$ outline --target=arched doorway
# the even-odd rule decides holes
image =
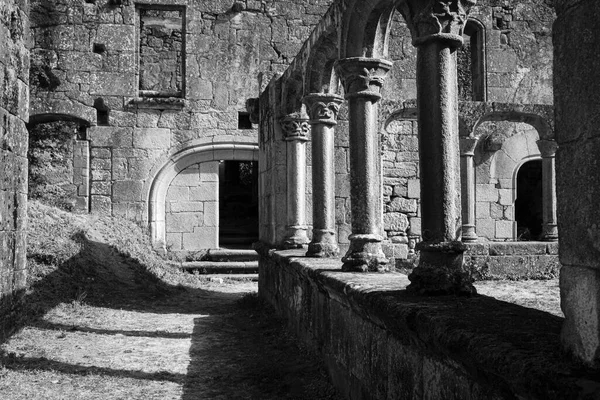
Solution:
[[[189,251],[221,247],[219,233],[221,222],[220,201],[220,193],[225,189],[220,187],[221,175],[220,170],[222,165],[229,161],[235,161],[239,164],[254,163],[258,160],[258,146],[254,144],[228,143],[202,143],[181,150],[174,154],[170,158],[156,173],[149,190],[149,221],[154,245],[167,248],[170,243],[174,250],[187,251],[185,243],[189,244]],[[197,192],[197,196],[192,199],[202,203],[202,224],[198,223],[190,229],[177,230],[172,227],[168,229],[167,223],[174,215],[166,215],[173,210],[173,202],[178,196],[174,192],[174,186],[180,186],[182,192],[190,193]],[[190,197],[186,197],[186,202],[181,209],[182,215],[176,216],[183,224],[188,224],[190,220],[189,215],[183,215],[191,210],[184,208],[192,201]],[[208,183],[201,188],[194,188],[194,182],[190,183],[189,177],[197,178],[198,172],[200,176],[199,181]],[[175,235],[181,233],[180,245],[177,249]],[[197,236],[204,238],[200,247]],[[259,228],[257,221],[255,230]],[[215,222],[207,223],[208,219]]]
[[[517,236],[518,240],[540,240],[542,235],[543,217],[542,166],[542,160],[537,159],[525,162],[519,169],[517,173],[517,194],[515,202],[515,217],[517,225]]]
[[[258,240],[258,162],[250,160],[222,160],[219,165],[219,241],[220,247],[233,248],[250,248],[251,244]]]

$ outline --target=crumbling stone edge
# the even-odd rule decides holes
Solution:
[[[584,369],[567,359],[560,351],[559,334],[563,319],[540,311],[503,302],[484,296],[463,297],[453,296],[426,297],[408,293],[405,289],[409,282],[405,275],[397,273],[377,274],[341,272],[341,261],[304,258],[301,250],[278,251],[271,249],[259,253],[259,295],[271,303],[298,337],[322,355],[333,382],[346,398],[356,399],[400,398],[486,399],[491,398],[518,398],[573,399],[600,396],[600,379],[591,377],[597,372]]]

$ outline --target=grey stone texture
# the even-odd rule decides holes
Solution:
[[[89,175],[88,206],[91,211],[123,216],[144,223],[152,222],[156,211],[150,204],[149,194],[159,172],[180,152],[203,145],[231,143],[232,153],[223,155],[223,159],[234,159],[234,143],[257,143],[256,124],[250,129],[238,128],[238,113],[245,113],[247,99],[256,97],[274,75],[288,66],[332,0],[270,1],[243,1],[241,10],[224,1],[174,0],[114,3],[110,0],[87,2],[80,0],[33,0],[31,4],[31,113],[32,118],[79,119],[89,126],[85,135],[89,145]],[[200,242],[181,238],[177,243],[202,243],[217,246],[212,232],[209,240]],[[14,98],[27,104],[27,96],[22,95]]]
[[[597,22],[600,15],[600,6],[596,1],[556,1],[557,19],[554,26],[555,33],[554,42],[555,102],[557,119],[556,136],[559,147],[556,156],[556,169],[558,208],[558,227],[560,232],[561,290],[561,305],[565,318],[561,339],[564,346],[568,351],[586,363],[596,366],[600,364],[600,317],[599,306],[600,294],[598,277],[600,254],[598,227],[600,223],[600,209],[597,203],[600,187],[600,173],[597,155],[600,148],[598,138],[600,129],[597,123],[598,112],[597,105],[600,98],[600,73],[594,66],[599,60],[598,48],[600,35],[600,26]]]
[[[0,94],[0,165],[2,169],[0,184],[0,314],[7,317],[4,329],[12,329],[10,321],[12,309],[25,289],[27,276],[26,263],[26,236],[27,192],[27,130],[25,124],[28,120],[29,80],[29,59],[28,42],[30,41],[28,0],[8,0],[0,2],[0,79],[2,90]]]

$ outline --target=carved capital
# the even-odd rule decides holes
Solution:
[[[386,60],[380,59],[357,57],[353,57],[339,60],[335,63],[335,68],[342,81],[346,95],[346,99],[357,97],[372,97],[375,101],[382,97],[380,93],[387,73],[393,64]]]
[[[299,140],[300,141],[308,141],[308,136],[310,132],[310,126],[308,118],[304,115],[294,114],[293,114],[282,117],[280,120],[281,127],[283,131],[286,142],[287,141]]]
[[[460,148],[460,155],[463,156],[472,156],[474,155],[474,151],[478,141],[478,138],[462,137],[459,142]]]
[[[404,16],[411,31],[414,46],[419,46],[428,42],[436,40],[447,42],[450,47],[459,47],[464,43],[462,38],[464,27],[467,21],[467,17],[471,7],[476,4],[476,0],[408,0],[400,6],[401,11]]]
[[[538,147],[543,158],[550,158],[555,157],[555,156],[558,146],[557,142],[556,142],[552,140],[539,140],[535,143],[537,143]]]
[[[319,124],[336,125],[337,116],[343,99],[341,96],[330,94],[319,94],[310,94],[304,97],[303,101],[307,109],[311,124]]]

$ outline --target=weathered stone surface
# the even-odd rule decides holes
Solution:
[[[259,262],[259,294],[284,315],[290,329],[305,343],[322,355],[335,385],[348,399],[360,393],[362,398],[400,398],[489,399],[509,396],[517,398],[585,398],[586,390],[597,391],[598,383],[572,362],[564,358],[557,346],[562,319],[543,312],[498,301],[486,296],[461,297],[453,296],[431,297],[414,296],[406,291],[407,277],[401,274],[363,274],[341,273],[339,262],[303,259],[300,252],[277,252],[270,255],[263,254]],[[495,376],[493,383],[481,376]],[[579,386],[580,379],[585,379],[586,387]]]

